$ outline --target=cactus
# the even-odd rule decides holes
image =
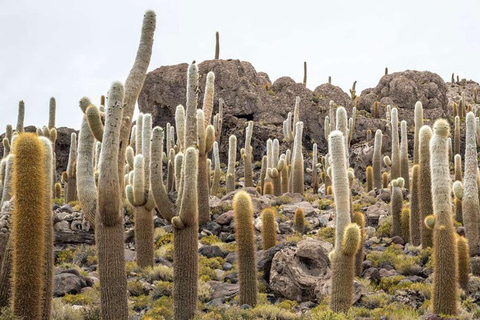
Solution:
[[[265,184],[265,180],[267,173],[267,156],[263,156],[262,161],[260,177],[260,185],[259,185],[263,193],[263,189]]]
[[[329,137],[329,150],[332,160],[332,185],[334,189],[334,195],[336,207],[336,224],[335,247],[333,255],[332,268],[332,289],[330,307],[334,312],[347,312],[351,306],[353,301],[353,283],[355,271],[355,255],[359,247],[361,235],[358,226],[350,223],[350,188],[348,178],[346,162],[345,136],[338,130],[332,132]]]
[[[173,290],[174,308],[174,319],[178,320],[189,319],[193,318],[196,309],[197,299],[198,263],[198,221],[197,176],[198,164],[197,162],[198,154],[194,147],[190,147],[185,150],[184,164],[183,167],[185,171],[182,175],[183,179],[180,189],[182,193],[177,201],[178,215],[172,218],[174,242],[174,286]]]
[[[1,204],[2,208],[5,201],[10,201],[10,200],[12,196],[12,186],[13,174],[14,158],[14,154],[9,154],[6,159],[5,173],[5,177],[3,183],[3,191]]]
[[[408,152],[408,142],[407,127],[407,123],[404,119],[402,122],[401,120],[401,147],[400,151],[401,167],[401,175],[405,181],[405,187],[407,190],[411,188],[410,187],[409,181],[410,183],[409,173]]]
[[[377,101],[375,101],[372,107],[372,114],[373,118],[379,118],[379,102]]]
[[[356,276],[361,276],[363,269],[362,262],[363,264],[364,256],[364,242],[366,238],[365,231],[365,218],[363,213],[356,211],[352,216],[352,222],[357,224],[360,230],[361,237],[360,240],[360,244],[359,244],[355,259],[355,272]]]
[[[468,242],[466,238],[462,236],[457,236],[457,242],[456,240],[458,259],[458,266],[459,284],[462,289],[466,292],[468,292],[468,285],[470,270],[470,263],[469,246]]]
[[[454,126],[454,141],[453,150],[455,155],[458,154],[460,154],[461,150],[461,144],[460,121],[460,117],[458,116],[455,117]]]
[[[432,135],[432,131],[430,127],[425,125],[420,128],[419,135],[419,164],[418,191],[418,206],[420,219],[418,223],[420,224],[421,242],[423,248],[432,247],[432,232],[430,229],[426,228],[423,222],[426,217],[433,214],[431,187],[430,162],[431,160],[429,146]]]
[[[23,100],[19,102],[18,113],[17,123],[16,128],[16,132],[19,133],[20,133],[24,131],[24,123],[25,105]]]
[[[383,135],[381,130],[377,129],[375,133],[374,150],[373,158],[372,161],[373,173],[373,177],[374,187],[377,189],[381,189],[382,187],[381,160]]]
[[[213,152],[215,168],[214,169],[214,174],[211,189],[211,194],[216,196],[219,192],[220,185],[219,185],[221,174],[220,161],[218,143],[217,141],[214,141],[213,146]]]
[[[296,125],[296,129],[294,145],[293,154],[291,175],[290,177],[292,188],[292,193],[300,193],[302,196],[304,193],[304,167],[302,149],[302,142],[303,122],[298,122]]]
[[[417,246],[421,245],[421,229],[422,217],[420,212],[419,191],[420,176],[419,165],[415,164],[412,169],[412,180],[410,206],[410,229],[409,227],[410,235],[410,240],[412,245]]]
[[[219,33],[217,30],[216,34],[215,51],[215,60],[218,60],[219,58],[220,47],[219,42]]]
[[[220,143],[220,139],[222,130],[223,118],[223,114],[224,100],[221,98],[219,98],[219,112],[214,116],[213,120],[213,124],[215,129],[215,133],[216,141]]]
[[[461,223],[463,223],[462,203],[463,193],[463,187],[462,182],[458,181],[455,181],[453,185],[454,196],[455,216],[455,220]]]
[[[450,136],[447,140],[448,157],[450,163],[452,161],[453,153],[452,140]]]
[[[14,151],[15,157],[13,169],[14,210],[12,217],[12,230],[13,242],[11,284],[11,298],[12,308],[15,316],[27,319],[42,319],[43,293],[43,277],[45,262],[45,190],[51,187],[46,185],[44,170],[44,152],[42,143],[34,133],[24,133],[19,135],[14,144]]]
[[[367,192],[373,190],[373,169],[371,166],[367,166],[366,171],[366,186]]]
[[[410,209],[408,208],[404,208],[401,213],[401,235],[405,242],[410,242]],[[426,225],[423,222],[422,225]]]
[[[85,114],[86,118],[88,122],[90,130],[91,130],[95,138],[100,142],[102,142],[102,140],[104,128],[102,121],[101,116],[99,109],[95,106],[91,105],[86,109]]]
[[[275,161],[276,167],[268,168],[267,171],[267,175],[271,180],[272,185],[273,189],[273,193],[272,194],[276,196],[280,196],[282,194],[282,190],[281,173],[285,170],[289,170],[286,168],[285,161],[285,157],[283,154],[282,157],[276,163]],[[270,182],[269,180],[267,183]]]
[[[449,166],[447,144],[447,138],[449,134],[449,125],[447,121],[440,119],[435,122],[433,129],[434,134],[430,142],[433,208],[435,216],[435,223],[433,233],[434,244],[433,249],[434,269],[432,302],[433,308],[433,312],[437,314],[454,315],[457,313],[457,256],[453,223],[451,216],[451,192],[450,188],[451,180],[449,172]]]
[[[257,282],[256,263],[253,218],[253,208],[250,196],[245,191],[240,191],[233,197],[233,205],[235,224],[235,238],[237,242],[238,275],[239,279],[239,304],[241,305],[246,304],[251,306],[255,306],[257,302]]]
[[[456,154],[454,157],[454,181],[461,181],[463,180],[462,173],[462,161],[461,156],[460,154]]]
[[[235,180],[236,182],[235,173],[236,152],[237,148],[237,140],[235,135],[231,135],[229,138],[229,143],[228,164],[227,174],[226,178],[227,192],[228,193],[235,190]]]
[[[272,139],[268,138],[266,142],[267,162],[267,170],[273,167],[273,143]],[[267,176],[268,178],[268,175]]]
[[[420,135],[419,135],[421,127],[423,126],[423,106],[421,102],[422,101],[417,101],[415,105],[414,116],[415,129],[414,140],[414,152],[413,163],[418,165],[419,161],[419,149],[419,143]]]
[[[307,83],[307,63],[308,62],[304,61],[304,70],[303,83],[305,87]]]
[[[150,62],[153,44],[153,39],[156,23],[156,13],[150,10],[145,13],[142,28],[141,37],[134,64],[125,82],[125,94],[123,115],[120,134],[120,148],[117,168],[118,170],[118,177],[123,177],[124,175],[125,152],[130,136],[131,124],[133,117],[136,103],[146,77],[146,73]],[[124,191],[123,179],[121,179],[120,186],[120,190]]]
[[[401,213],[403,205],[403,197],[402,188],[399,184],[398,178],[397,180],[392,180],[392,191],[391,198],[390,207],[392,218],[392,236],[402,236],[401,225]]]
[[[357,81],[355,80],[352,85],[352,88],[350,90],[351,99],[354,100],[357,98],[356,91],[356,85]]]
[[[53,254],[54,244],[53,215],[52,213],[53,201],[51,184],[52,186],[52,170],[53,172],[52,157],[53,153],[52,150],[51,141],[47,138],[40,138],[40,140],[43,145],[43,160],[44,190],[44,210],[43,214],[44,224],[44,249],[43,284],[42,307],[42,319],[50,319],[52,311],[53,286],[54,264],[54,258]]]
[[[253,153],[253,149],[251,145],[252,136],[253,132],[253,121],[249,121],[247,125],[246,131],[245,146],[244,151],[242,157],[244,164],[244,187],[253,187],[253,171],[252,167]]]
[[[198,189],[198,204],[199,210],[198,223],[201,227],[205,223],[210,220],[209,194],[210,180],[210,172],[208,169],[208,153],[212,150],[215,137],[214,127],[212,125],[206,124],[204,110],[197,110],[197,120],[198,152],[199,155],[198,160],[198,183],[197,181]],[[204,105],[204,109],[207,110],[213,108],[213,98],[212,96],[211,107]],[[207,82],[207,94],[209,90],[208,85],[208,79]]]
[[[180,151],[184,151],[185,126],[185,110],[183,106],[181,105],[176,106],[175,118],[177,137],[177,143]],[[171,139],[167,137],[167,153],[170,152],[171,148]],[[169,132],[167,127],[167,135],[169,135]]]
[[[298,208],[295,210],[294,219],[294,223],[295,231],[303,235],[305,231],[305,218],[304,211],[302,208]]]
[[[55,197],[56,199],[60,199],[62,196],[62,187],[61,183],[55,183]]]
[[[266,250],[276,245],[276,233],[277,233],[276,229],[275,212],[273,208],[267,208],[262,211],[261,215],[262,221],[262,240],[263,250]]]
[[[274,195],[274,190],[273,183],[270,181],[268,181],[264,183],[264,187],[263,192],[264,195]]]
[[[312,169],[312,181],[311,185],[312,185],[313,194],[317,194],[318,193],[319,183],[318,170],[317,172],[318,162],[318,157],[317,144],[315,143],[313,144],[312,161],[312,166],[311,171]]]
[[[65,199],[66,203],[76,200],[76,195],[77,191],[76,186],[76,175],[75,170],[77,158],[77,140],[76,133],[73,132],[71,135],[71,139],[69,155],[68,163],[66,173],[67,171],[67,183],[68,185],[66,189],[65,195]]]
[[[475,134],[475,118],[473,113],[469,112],[466,117],[466,140],[464,176],[464,180],[463,185],[464,189],[462,201],[462,205],[463,219],[465,227],[465,234],[469,244],[470,252],[470,256],[475,256],[480,255],[479,234],[480,218],[478,213],[480,209],[479,204],[479,200],[477,178],[478,171],[477,148]]]
[[[398,112],[396,108],[393,108],[391,112],[391,116],[392,144],[392,148],[391,146],[392,151],[391,162],[392,160],[391,169],[391,180],[396,179],[401,176],[401,170],[400,155],[399,146],[398,123]]]
[[[389,176],[387,172],[383,172],[382,177],[382,188],[388,188],[389,178]]]

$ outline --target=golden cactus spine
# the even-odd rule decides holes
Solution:
[[[240,305],[246,304],[251,306],[255,306],[257,302],[257,276],[256,269],[255,246],[254,236],[253,215],[253,208],[250,196],[245,191],[239,191],[234,197],[233,204],[235,223],[235,236],[237,243],[237,251],[239,282],[239,301]]]
[[[298,207],[295,211],[294,216],[294,223],[295,231],[299,233],[300,234],[304,234],[305,230],[305,217],[303,209],[299,208]]]
[[[43,277],[45,262],[45,191],[44,156],[43,145],[35,134],[29,133],[22,133],[16,139],[14,145],[15,160],[14,161],[13,186],[15,201],[12,225],[13,246],[11,284],[11,304],[15,316],[33,320],[42,318]]]
[[[262,211],[261,215],[262,221],[262,240],[263,250],[266,250],[276,245],[276,233],[277,233],[276,229],[275,212],[273,208],[267,208]]]
[[[449,125],[447,121],[440,119],[435,122],[433,129],[434,133],[430,142],[431,162],[432,189],[433,209],[435,217],[435,221],[433,233],[433,250],[434,272],[432,302],[433,308],[433,312],[437,314],[456,315],[457,311],[457,279],[458,275],[457,264],[457,254],[453,222],[451,216],[451,180],[449,170],[449,166],[447,144],[447,138],[449,134]]]
[[[401,213],[401,235],[405,242],[409,242],[410,234],[410,209],[408,208],[404,208]],[[424,225],[423,220],[422,221],[422,225]]]
[[[366,191],[368,192],[372,190],[373,190],[373,169],[371,166],[367,166],[366,171]]]
[[[355,275],[357,276],[361,276],[363,270],[364,250],[364,243],[366,238],[365,229],[365,218],[363,213],[356,211],[352,216],[352,222],[358,225],[361,234],[360,243],[358,247],[358,250],[355,256]]]
[[[468,285],[470,270],[470,263],[469,246],[468,242],[466,238],[462,236],[457,236],[457,241],[456,241],[458,257],[458,266],[459,284],[462,289],[466,292],[468,292]]]

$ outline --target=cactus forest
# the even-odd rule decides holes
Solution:
[[[51,319],[157,320],[220,319],[333,319],[480,319],[480,178],[478,155],[480,140],[480,84],[454,74],[446,81],[429,71],[380,71],[378,87],[356,92],[356,80],[347,94],[330,78],[311,92],[307,87],[307,61],[303,65],[303,82],[297,82],[286,76],[274,81],[247,62],[222,58],[219,33],[212,35],[212,60],[159,67],[148,73],[156,28],[156,14],[152,11],[145,12],[138,49],[130,71],[124,82],[113,79],[108,91],[93,97],[74,97],[83,116],[78,119],[79,131],[59,126],[56,119],[57,100],[50,98],[47,126],[26,126],[24,119],[29,110],[29,101],[19,101],[17,124],[8,124],[2,137],[0,172],[0,319],[46,320]]]

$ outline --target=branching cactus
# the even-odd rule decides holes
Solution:
[[[392,191],[390,207],[392,218],[392,236],[402,236],[401,225],[401,215],[403,204],[403,194],[402,190],[403,186],[403,178],[399,179],[396,179],[391,182]],[[403,240],[408,240],[407,238]]]
[[[420,212],[421,243],[423,248],[430,247],[433,245],[432,238],[432,230],[427,228],[423,222],[426,217],[433,214],[433,208],[431,188],[431,184],[430,163],[431,159],[429,146],[432,135],[432,131],[430,127],[425,125],[420,128],[419,135],[419,162],[418,201],[419,203],[418,207]]]
[[[285,141],[291,145],[291,146],[293,150],[293,145],[295,140],[296,130],[296,125],[300,120],[300,114],[299,110],[300,106],[300,97],[296,96],[294,111],[292,120],[292,113],[290,112],[288,113],[287,118],[283,123],[283,127],[284,141]]]
[[[12,216],[12,227],[13,245],[11,283],[11,304],[15,316],[26,319],[42,319],[44,278],[43,278],[45,262],[45,190],[52,187],[46,185],[44,170],[44,154],[42,142],[33,133],[24,133],[17,136],[14,146],[15,159],[13,168],[14,186],[14,212]]]
[[[292,189],[292,193],[300,193],[302,196],[304,193],[304,166],[302,148],[303,124],[303,122],[298,122],[296,125],[296,130],[294,146],[293,153],[292,168],[290,177]]]
[[[23,100],[19,102],[18,113],[17,123],[16,128],[16,132],[19,133],[23,132],[24,130],[24,124],[25,106],[24,102]]]
[[[478,166],[475,127],[475,118],[473,113],[469,112],[466,117],[466,138],[465,161],[465,168],[463,185],[464,189],[462,203],[463,220],[465,228],[465,234],[469,244],[471,257],[480,255],[479,232],[480,221],[479,210],[480,211],[477,178],[477,170]]]
[[[405,120],[401,121],[401,148],[400,152],[401,166],[401,175],[403,178],[405,182],[405,187],[407,190],[410,189],[409,165],[408,160],[408,142],[407,127],[407,123]]]
[[[286,159],[282,158],[276,163],[276,167],[268,168],[267,171],[267,175],[271,180],[271,182],[273,186],[273,195],[278,196],[282,195],[281,174],[282,170],[287,170],[285,164],[285,160]]]
[[[399,145],[398,122],[398,112],[396,108],[393,108],[391,114],[391,120],[392,140],[391,167],[391,180],[396,179],[401,176],[401,171],[400,154]]]
[[[210,173],[208,169],[208,153],[212,150],[215,139],[214,127],[211,125],[206,125],[204,110],[197,110],[197,121],[198,151],[199,155],[198,162],[198,199],[199,213],[198,222],[200,226],[210,220],[209,190],[210,184]],[[213,96],[212,98],[212,108],[203,106],[207,110],[213,108]],[[207,94],[209,89],[207,80]],[[207,99],[206,95],[205,99]]]
[[[236,177],[235,169],[237,145],[237,139],[235,135],[231,135],[229,138],[229,143],[228,164],[227,173],[226,177],[226,181],[227,193],[231,192],[235,190],[235,185]]]
[[[253,150],[251,144],[252,137],[253,131],[253,121],[249,121],[247,125],[246,132],[245,144],[245,148],[242,149],[241,156],[243,160],[244,164],[244,183],[245,187],[253,187],[253,171],[252,166],[253,154]]]
[[[422,101],[417,101],[415,105],[414,114],[415,131],[414,138],[414,152],[413,163],[418,165],[419,161],[419,155],[420,151],[419,144],[420,134],[420,130],[423,125],[423,106],[421,102]]]
[[[422,221],[420,212],[419,193],[419,189],[418,189],[420,178],[420,174],[419,165],[415,164],[412,169],[412,184],[411,188],[410,211],[410,241],[412,245],[417,246],[421,245],[421,229],[420,225]]]
[[[345,136],[339,131],[334,131],[330,134],[329,141],[329,149],[332,159],[332,184],[334,191],[334,195],[336,206],[336,227],[335,248],[332,257],[332,289],[330,307],[334,312],[347,312],[353,303],[353,283],[355,272],[355,257],[360,243],[361,233],[358,225],[350,223],[350,189],[347,172],[345,148]]]
[[[451,179],[449,171],[449,166],[447,144],[447,138],[449,134],[449,125],[447,121],[440,119],[435,122],[433,129],[434,133],[430,143],[433,207],[435,220],[433,234],[433,257],[434,265],[433,288],[432,300],[433,310],[434,314],[456,315],[457,311],[457,280],[458,276],[457,263],[457,254],[453,222],[451,215]]]
[[[250,196],[245,191],[240,191],[233,197],[233,204],[235,223],[235,238],[237,242],[237,256],[238,264],[239,286],[239,301],[240,305],[246,304],[254,307],[257,303],[257,278],[255,248],[254,234],[253,217],[253,206]]]
[[[381,155],[382,157],[382,151],[383,135],[381,130],[377,128],[375,135],[374,147],[374,151],[372,163],[373,173],[373,177],[374,187],[379,190],[382,188],[382,175],[381,171],[382,163],[381,165],[382,160]]]
[[[214,168],[214,174],[211,189],[211,194],[214,195],[218,195],[218,194],[220,190],[220,180],[222,172],[221,169],[220,164],[220,160],[218,142],[214,140],[213,147],[213,154],[215,167]]]
[[[272,208],[267,208],[262,211],[261,215],[262,223],[262,238],[263,250],[266,250],[276,245],[276,235],[277,231],[276,231],[275,210]]]
[[[182,105],[178,105],[176,109],[175,118],[175,122],[176,126],[175,126],[177,134],[177,144],[181,153],[182,152],[184,151],[185,126],[185,110],[183,106]],[[169,153],[172,147],[171,144],[171,139],[167,137],[167,154]],[[167,127],[167,136],[169,136],[169,130]]]

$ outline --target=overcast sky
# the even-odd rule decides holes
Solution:
[[[82,96],[89,96],[96,104],[114,79],[124,81],[132,65],[138,45],[143,15],[147,9],[153,9],[157,15],[157,26],[150,70],[166,65],[210,59],[214,56],[215,31],[219,30],[221,46],[220,57],[250,61],[257,71],[267,72],[272,81],[282,76],[289,76],[300,82],[303,76],[303,60],[308,62],[308,87],[312,90],[332,76],[333,84],[341,86],[347,93],[353,81],[357,80],[357,94],[365,88],[375,86],[388,65],[390,72],[409,69],[434,71],[448,81],[453,71],[462,78],[480,80],[480,69],[478,63],[480,55],[480,1],[425,1],[415,0],[393,1],[380,0],[372,1],[261,1],[257,0],[229,1],[225,0],[185,1],[146,0],[124,1],[115,0],[51,1],[0,0],[0,133],[8,123],[16,124],[18,101],[24,99],[26,106],[25,125],[46,125],[48,120],[48,103],[51,96],[57,98],[57,127],[64,126],[79,128],[82,117],[77,103]]]

